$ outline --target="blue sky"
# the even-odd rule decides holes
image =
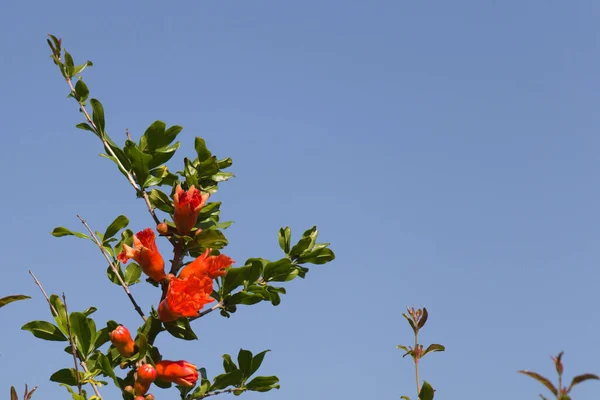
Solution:
[[[223,217],[237,222],[227,231],[231,244],[226,252],[241,264],[248,257],[280,258],[276,230],[288,224],[296,235],[316,223],[337,254],[335,262],[312,269],[305,281],[292,281],[280,306],[262,305],[240,309],[229,321],[214,314],[193,323],[200,340],[190,344],[162,337],[157,344],[173,359],[185,358],[207,368],[210,376],[219,373],[222,353],[235,353],[241,347],[257,351],[272,349],[260,372],[281,377],[282,390],[242,396],[248,399],[396,399],[404,393],[415,397],[412,364],[394,346],[411,341],[411,332],[400,314],[407,305],[428,306],[431,319],[422,334],[423,343],[443,343],[448,349],[423,360],[422,377],[434,384],[439,399],[535,399],[542,387],[515,371],[529,368],[554,377],[549,356],[565,350],[566,377],[583,372],[600,372],[598,291],[600,220],[598,211],[600,66],[600,4],[593,1],[448,1],[304,1],[88,2],[4,2],[0,7],[3,61],[0,65],[4,186],[0,206],[4,211],[1,238],[4,278],[0,282],[0,294],[26,293],[34,299],[1,309],[0,392],[8,394],[9,385],[39,385],[39,398],[68,398],[65,390],[47,380],[53,371],[72,365],[61,344],[41,342],[19,328],[29,320],[49,318],[48,309],[26,271],[33,268],[49,292],[66,292],[71,311],[96,305],[98,322],[113,318],[133,328],[140,321],[120,289],[105,280],[105,263],[92,244],[72,238],[55,239],[48,233],[56,226],[81,227],[75,215],[81,214],[99,231],[122,212],[130,217],[133,230],[152,225],[147,213],[117,169],[97,155],[102,150],[93,135],[73,128],[81,117],[48,53],[44,35],[54,32],[79,62],[90,58],[96,65],[84,74],[93,96],[104,102],[109,134],[122,141],[126,127],[137,137],[155,119],[184,126],[181,149],[173,165],[192,153],[194,136],[203,136],[216,155],[233,157],[236,176],[214,197],[224,202]],[[152,287],[134,286],[134,294],[147,309],[158,296]],[[575,388],[577,400],[597,398],[598,383]],[[176,396],[156,391],[157,399]],[[117,395],[107,388],[106,399]]]

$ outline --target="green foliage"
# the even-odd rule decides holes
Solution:
[[[183,128],[177,125],[168,127],[164,121],[156,120],[136,140],[128,133],[124,144],[117,143],[107,134],[105,109],[100,101],[92,97],[89,88],[80,75],[92,62],[76,65],[71,55],[63,49],[61,41],[51,34],[48,43],[52,52],[51,56],[70,88],[70,97],[76,100],[85,120],[75,127],[94,133],[101,142],[105,153],[100,155],[115,163],[119,171],[135,189],[135,196],[144,199],[155,223],[159,223],[158,213],[162,211],[166,228],[162,225],[159,230],[173,246],[174,252],[170,270],[175,276],[184,264],[185,257],[199,257],[207,248],[215,255],[229,244],[223,231],[231,225],[231,221],[221,221],[221,201],[211,201],[202,207],[193,230],[185,235],[180,235],[173,221],[175,189],[180,184],[185,191],[193,185],[207,195],[217,192],[219,184],[234,176],[228,169],[233,163],[231,158],[217,158],[208,148],[204,139],[196,137],[194,141],[195,156],[184,159],[182,169],[173,174],[167,166],[181,145],[176,140]],[[142,266],[131,261],[124,270],[118,258],[125,245],[132,246],[134,231],[128,228],[130,221],[125,215],[120,215],[111,222],[103,233],[89,229],[89,235],[62,227],[55,228],[52,233],[55,237],[72,236],[90,240],[99,247],[108,262],[107,274],[110,281],[122,286],[144,322],[136,332],[134,354],[121,355],[113,344],[102,350],[110,340],[110,334],[119,324],[110,320],[99,331],[93,318],[95,307],[69,313],[63,299],[53,294],[48,300],[55,324],[45,321],[31,321],[21,328],[44,340],[69,342],[64,352],[80,361],[84,369],[63,368],[51,375],[51,380],[64,386],[75,400],[88,399],[86,392],[82,387],[89,384],[97,388],[107,383],[97,380],[98,376],[106,377],[122,390],[125,400],[131,400],[134,396],[125,389],[134,383],[135,369],[145,363],[153,364],[164,357],[153,344],[160,333],[167,332],[176,338],[189,341],[198,339],[190,324],[194,318],[181,318],[172,322],[161,322],[153,307],[148,317],[136,303],[128,287],[142,281]],[[237,311],[237,305],[251,305],[266,301],[278,306],[286,289],[271,284],[305,277],[309,269],[304,264],[320,265],[331,261],[336,257],[326,243],[317,243],[318,229],[314,227],[306,231],[294,246],[291,242],[291,229],[287,227],[279,230],[279,245],[285,254],[283,258],[273,261],[261,258],[249,258],[244,265],[229,269],[224,277],[215,280],[212,295],[218,304],[199,315],[204,316],[217,309],[226,317]],[[253,355],[249,350],[240,349],[236,364],[228,354],[223,356],[224,372],[209,380],[204,369],[200,369],[201,380],[195,388],[178,386],[182,399],[198,399],[226,392],[238,395],[246,391],[265,392],[279,387],[279,379],[274,376],[255,376],[268,350]],[[160,302],[168,292],[168,280],[156,282],[148,280],[161,291]],[[0,306],[27,296],[0,299]],[[118,376],[117,367],[129,370],[123,377]],[[166,388],[172,385],[155,381],[158,387]],[[144,267],[147,260],[136,258]]]
[[[434,398],[434,394],[435,390],[432,387],[428,382],[424,381],[421,390],[419,394],[419,400],[433,400]]]

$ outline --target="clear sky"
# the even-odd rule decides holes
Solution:
[[[280,258],[276,229],[289,224],[296,235],[316,223],[337,254],[335,262],[312,269],[305,281],[292,281],[280,307],[264,304],[240,309],[229,321],[215,314],[193,323],[200,340],[191,344],[162,336],[158,343],[169,358],[185,358],[207,368],[211,377],[221,372],[221,354],[271,349],[260,372],[280,376],[282,389],[264,394],[243,394],[246,399],[397,399],[403,393],[415,398],[412,365],[394,346],[411,342],[411,330],[400,315],[406,305],[427,306],[431,315],[421,340],[447,345],[447,352],[434,354],[423,360],[422,377],[434,384],[439,399],[534,399],[542,386],[515,371],[530,368],[555,378],[549,356],[565,350],[566,377],[585,372],[600,373],[599,249],[600,99],[600,3],[593,0],[463,1],[202,1],[92,2],[4,1],[0,7],[1,50],[0,89],[3,190],[0,205],[3,211],[1,241],[3,260],[0,294],[25,293],[34,298],[0,309],[0,393],[6,397],[10,385],[40,385],[38,398],[69,398],[65,390],[47,380],[53,371],[72,365],[62,343],[46,343],[19,329],[26,321],[51,317],[27,270],[33,269],[49,292],[66,293],[71,311],[96,305],[98,324],[112,318],[134,328],[139,319],[120,288],[106,281],[104,260],[93,244],[73,238],[54,238],[48,233],[59,224],[79,229],[78,212],[100,231],[121,212],[129,216],[136,231],[152,225],[144,206],[111,163],[97,156],[102,150],[93,135],[73,128],[82,119],[49,55],[44,35],[57,34],[78,62],[91,59],[96,65],[84,74],[93,96],[104,102],[109,133],[122,142],[126,127],[137,137],[155,119],[184,126],[181,149],[172,166],[193,152],[193,137],[202,135],[216,155],[233,157],[236,176],[214,197],[224,202],[222,218],[237,221],[227,232],[231,243],[226,252],[241,264],[248,257]],[[133,293],[147,309],[157,298],[153,287],[133,286]],[[600,383],[589,383],[574,390],[577,400],[596,399]],[[176,397],[156,390],[157,400]],[[105,390],[106,398],[116,398],[115,391]]]

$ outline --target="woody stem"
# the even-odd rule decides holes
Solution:
[[[415,362],[415,371],[417,390],[417,397],[420,393],[420,389],[419,368],[419,362],[420,356],[417,351],[417,353],[414,360]],[[414,348],[416,352],[418,348],[418,329],[415,333],[415,346]]]

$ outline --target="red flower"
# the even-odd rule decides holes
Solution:
[[[112,331],[110,335],[110,339],[112,343],[119,352],[123,357],[131,357],[135,352],[135,344],[127,328],[121,325],[120,325]]]
[[[199,376],[196,366],[186,361],[172,361],[164,360],[156,364],[157,378],[158,379],[165,382],[171,382],[179,385],[188,386],[194,386]]]
[[[134,235],[133,240],[134,247],[133,248],[125,244],[123,246],[123,251],[117,256],[121,262],[125,263],[131,258],[135,260],[140,266],[143,272],[155,281],[158,282],[165,278],[164,265],[164,261],[156,246],[155,239],[155,235],[152,229],[148,228]]]
[[[184,235],[190,232],[190,231],[196,224],[200,211],[205,204],[209,197],[209,194],[203,194],[192,185],[187,192],[182,189],[180,185],[177,185],[174,197],[174,222],[180,234]]]
[[[225,255],[210,256],[211,249],[207,249],[204,253],[182,269],[178,277],[183,279],[194,276],[201,278],[207,276],[213,279],[226,274],[226,269],[230,267],[234,262],[231,258]]]
[[[153,366],[149,364],[144,364],[138,368],[137,373],[137,378],[134,385],[135,391],[136,396],[141,396],[147,393],[152,383],[157,377],[157,372]]]
[[[196,317],[204,305],[215,300],[210,297],[213,289],[213,283],[211,279],[207,277],[199,278],[195,276],[191,276],[187,279],[180,279],[175,277],[170,280],[168,290],[165,298],[159,305],[158,311],[159,319],[164,322],[174,321],[182,317]]]

